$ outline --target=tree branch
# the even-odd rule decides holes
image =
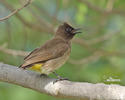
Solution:
[[[0,51],[4,52],[5,53],[10,54],[14,56],[24,56],[28,55],[29,52],[18,50],[8,49],[2,46],[0,46]]]
[[[114,14],[118,14],[124,16],[125,16],[125,11],[118,9],[113,9],[111,10],[107,9],[109,10],[102,8],[101,8],[93,4],[87,0],[77,0],[82,3],[83,3],[89,8],[97,12],[103,14],[101,13],[110,15]]]
[[[59,81],[55,83],[52,83],[57,79],[53,79],[46,76],[40,76],[40,74],[30,71],[21,69],[13,66],[1,63],[0,64],[0,81],[2,81],[18,85],[23,86],[23,87],[32,89],[39,92],[51,95],[57,97],[73,98],[89,100],[91,99],[92,100],[94,99],[99,100],[125,100],[125,87],[117,85],[106,85],[102,83],[95,84],[78,82],[74,82],[63,80],[65,81]]]
[[[19,8],[15,10],[7,16],[6,16],[2,18],[0,18],[0,22],[1,21],[5,20],[9,18],[18,12],[22,9],[27,6],[31,3],[31,0],[27,0],[27,1],[24,5]]]
[[[114,36],[118,35],[122,30],[121,28],[120,30],[113,32],[106,33],[103,35],[94,39],[86,41],[89,45],[90,45],[102,42],[106,40],[110,39]]]
[[[41,22],[39,26],[37,22],[37,24],[33,23],[32,23],[28,21],[24,18],[22,17],[23,16],[18,13],[15,13],[15,16],[19,19],[21,23],[25,25],[27,27],[31,29],[33,29],[40,32],[46,32],[50,34],[50,30],[46,29],[48,28],[42,27],[40,26],[44,26],[45,23],[42,23],[41,25]],[[2,4],[4,4],[6,8],[10,10],[12,12],[14,9],[9,3],[4,0],[0,0]],[[52,32],[53,32],[53,31],[52,30]]]

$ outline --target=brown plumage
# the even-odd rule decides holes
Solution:
[[[43,45],[39,48],[38,48],[33,51],[27,56],[24,59],[24,64],[23,64],[19,67],[26,69],[24,68],[28,68],[34,66],[36,64],[42,64],[40,68],[41,69],[41,73],[46,74],[50,74],[48,73],[52,72],[58,68],[62,66],[61,65],[65,63],[65,60],[66,62],[70,54],[71,48],[71,41],[70,41],[76,33],[81,33],[77,31],[80,29],[75,29],[68,24],[67,23],[63,23],[65,24],[59,26],[55,35],[54,38],[48,41]]]

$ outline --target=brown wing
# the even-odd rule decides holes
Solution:
[[[25,61],[28,57],[29,59],[29,56],[32,56],[30,55],[38,51],[39,48],[36,48],[36,49],[29,53],[24,59]]]
[[[69,46],[68,44],[62,41],[58,40],[51,40],[49,41],[44,45],[41,47],[37,49],[36,49],[30,53],[26,58],[25,56],[24,62],[25,63],[20,66],[23,68],[24,68],[31,65],[39,62],[43,62],[48,61],[48,60],[57,58],[61,56],[68,50]]]

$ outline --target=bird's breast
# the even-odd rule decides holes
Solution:
[[[68,60],[70,53],[71,49],[70,51],[70,47],[64,54],[64,55],[55,59],[50,60],[46,62],[42,68],[42,73],[47,73],[48,74],[59,68]]]

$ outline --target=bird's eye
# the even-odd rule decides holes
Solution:
[[[68,27],[64,30],[69,33],[72,31],[72,28],[70,27]]]

